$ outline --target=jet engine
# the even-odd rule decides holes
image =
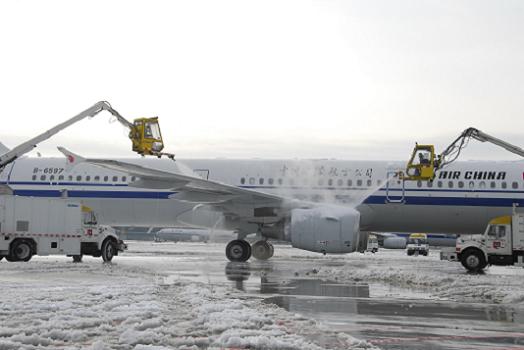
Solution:
[[[385,237],[383,241],[383,246],[384,248],[393,249],[405,249],[406,247],[406,239],[403,237]]]
[[[361,246],[366,247],[367,241],[367,234],[360,234],[359,229],[360,213],[356,210],[352,208],[340,207],[320,206],[312,209],[294,209],[291,213],[291,219],[288,229],[289,239],[293,247],[310,251],[325,253],[347,253],[356,251]]]

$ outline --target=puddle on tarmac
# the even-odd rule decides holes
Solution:
[[[340,283],[312,278],[304,278],[282,279],[270,269],[245,263],[230,263],[226,266],[225,273],[228,280],[235,282],[237,288],[251,293],[271,295],[263,302],[277,305],[289,311],[307,314],[334,314],[340,316],[345,315],[349,318],[355,315],[384,318],[389,316],[398,318],[403,317],[414,319],[419,318],[431,318],[519,323],[524,323],[524,310],[493,304],[468,304],[431,300],[429,293],[393,287],[384,284],[352,283]],[[253,279],[260,282],[253,285]]]

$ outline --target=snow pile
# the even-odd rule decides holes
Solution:
[[[3,282],[0,318],[0,349],[87,349],[92,350],[131,349],[138,350],[252,348],[259,349],[367,349],[372,348],[369,344],[324,328],[316,322],[288,312],[273,305],[268,305],[253,299],[245,300],[245,295],[230,288],[180,280],[170,283],[168,278],[151,270],[118,264],[104,265],[94,259],[87,259],[83,264],[74,264],[62,258],[43,258],[39,257],[28,263],[0,263],[0,278]]]
[[[524,305],[524,269],[516,267],[489,267],[484,274],[470,274],[458,263],[439,260],[438,251],[432,251],[429,257],[417,256],[406,256],[404,251],[397,250],[393,251],[381,250],[378,254],[372,255],[368,254],[364,255],[358,254],[347,255],[344,259],[337,259],[338,265],[333,267],[329,265],[318,268],[318,277],[342,282],[346,281],[359,282],[377,282],[386,283],[408,288],[418,288],[430,293],[431,297],[437,299],[473,302],[486,301],[497,303],[519,303]]]

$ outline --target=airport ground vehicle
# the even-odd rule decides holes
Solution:
[[[80,262],[83,255],[90,255],[96,257],[102,257],[104,261],[109,262],[120,251],[126,250],[127,246],[118,237],[112,227],[98,225],[95,214],[88,208],[77,202],[65,199],[49,199],[26,197],[21,197],[10,195],[0,195],[0,260],[5,257],[9,261],[29,261],[33,255],[63,255],[72,256],[75,262]]]
[[[514,215],[498,217],[490,221],[484,233],[477,235],[464,235],[459,237],[456,244],[455,251],[441,251],[441,260],[460,261],[467,270],[473,272],[478,272],[484,269],[488,264],[493,265],[515,265],[524,267],[524,213],[514,213]]]
[[[463,148],[467,146],[468,142],[472,138],[481,142],[488,142],[494,144],[503,148],[510,152],[524,157],[524,150],[521,148],[487,134],[475,128],[471,127],[462,132],[460,136],[455,139],[441,154],[435,155],[435,149],[433,145],[422,145],[416,144],[406,168],[406,171],[399,176],[404,180],[419,181],[432,181],[435,177],[436,171],[455,161],[459,156]]]
[[[406,251],[408,255],[415,255],[415,254],[427,256],[429,253],[429,246],[426,233],[411,233],[407,241]]]
[[[0,171],[18,158],[34,149],[40,143],[50,138],[70,126],[88,117],[93,117],[105,110],[109,112],[123,125],[129,129],[129,138],[132,142],[132,150],[137,153],[143,156],[148,155],[153,155],[159,157],[166,156],[172,159],[175,158],[173,154],[162,152],[164,145],[157,117],[151,118],[140,118],[136,119],[131,123],[123,117],[106,101],[100,101],[77,115],[61,123],[33,138],[0,155]]]
[[[367,250],[369,252],[375,253],[378,252],[379,248],[378,240],[377,236],[373,235],[369,235],[368,237]]]

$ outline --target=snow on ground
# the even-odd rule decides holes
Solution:
[[[99,259],[86,259],[82,264],[75,264],[63,257],[37,257],[28,263],[12,263],[0,262],[0,275],[2,293],[0,313],[0,349],[88,349],[92,350],[123,349],[145,350],[223,348],[282,349],[319,349],[328,348],[351,349],[369,349],[373,346],[341,333],[333,332],[314,321],[247,297],[232,288],[188,281],[180,279],[174,281],[156,271],[134,265],[128,266],[124,263],[102,264]]]
[[[516,304],[524,307],[524,269],[520,267],[506,266],[508,267],[491,266],[482,274],[469,274],[459,262],[440,261],[439,256],[440,251],[433,249],[428,257],[420,256],[407,256],[404,250],[393,250],[381,249],[377,254],[368,253],[364,254],[357,253],[334,257],[329,257],[328,263],[319,265],[314,271],[298,271],[297,274],[315,274],[320,278],[334,280],[340,282],[380,282],[413,289],[421,289],[430,294],[432,299],[450,300],[472,302],[489,302],[505,304]],[[293,259],[305,259],[304,255],[292,255]],[[317,259],[328,261],[323,256]]]

